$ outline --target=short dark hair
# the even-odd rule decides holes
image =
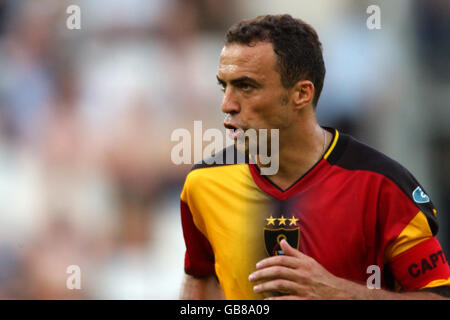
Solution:
[[[225,45],[236,43],[250,45],[258,41],[265,41],[271,43],[275,52],[278,56],[277,67],[281,80],[282,85],[286,88],[291,88],[300,80],[309,80],[314,84],[315,90],[313,101],[314,108],[316,106],[322,89],[325,75],[325,65],[323,60],[321,43],[316,32],[310,25],[299,19],[295,19],[291,15],[285,14],[283,15],[267,15],[259,16],[253,19],[240,21],[229,28],[226,34]]]

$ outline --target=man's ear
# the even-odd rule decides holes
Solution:
[[[293,102],[296,109],[300,110],[309,105],[312,105],[315,90],[314,85],[311,81],[307,80],[302,80],[297,82],[291,90],[291,97]]]

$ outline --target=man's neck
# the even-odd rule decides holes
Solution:
[[[322,158],[332,139],[332,134],[326,130],[321,128],[317,123],[307,127],[305,126],[292,132],[280,133],[279,164],[279,171],[274,175],[266,176],[270,180],[283,190],[288,188],[309,170]],[[258,158],[257,160],[258,166],[262,166]]]

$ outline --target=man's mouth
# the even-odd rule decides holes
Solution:
[[[224,122],[224,127],[228,130],[226,130],[228,135],[231,139],[235,140],[244,135],[244,130],[230,123]]]

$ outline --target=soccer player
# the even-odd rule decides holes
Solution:
[[[265,176],[261,174],[262,165],[259,156],[247,157],[244,163],[209,164],[205,161],[195,165],[187,176],[181,196],[181,217],[186,246],[185,263],[186,278],[180,297],[190,299],[264,299],[437,299],[449,295],[450,269],[436,236],[438,228],[435,209],[426,191],[404,167],[376,150],[335,129],[321,127],[317,122],[315,110],[323,84],[325,73],[321,44],[314,29],[302,21],[287,15],[267,15],[237,23],[227,31],[225,45],[221,53],[217,77],[224,93],[221,109],[227,115],[224,124],[234,139],[238,138],[237,129],[279,129],[279,169],[276,174]],[[369,289],[367,283],[372,274],[375,288],[378,275],[381,288]],[[236,148],[232,146],[222,151],[222,157]]]

